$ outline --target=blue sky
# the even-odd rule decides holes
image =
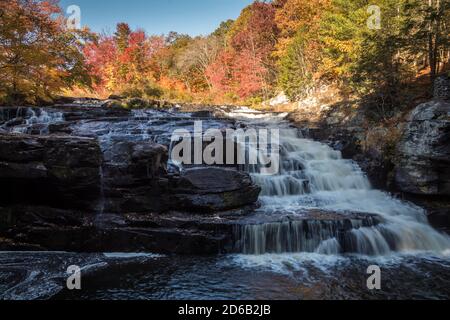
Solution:
[[[150,34],[166,34],[171,31],[175,31],[192,35],[209,34],[219,26],[220,22],[229,19],[234,19],[238,17],[242,9],[254,1],[252,0],[61,0],[60,3],[65,12],[69,5],[78,5],[81,9],[81,24],[89,26],[94,31],[100,32],[105,31],[111,33],[115,30],[115,25],[119,22],[128,22],[133,29],[139,27],[144,29]]]

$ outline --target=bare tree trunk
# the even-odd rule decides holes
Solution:
[[[434,50],[433,31],[433,21],[430,16],[429,24],[428,37],[428,52],[430,68],[430,74],[431,80],[433,83],[436,74],[435,65]],[[429,5],[429,12],[431,15],[433,8],[433,0],[429,0],[428,7]]]

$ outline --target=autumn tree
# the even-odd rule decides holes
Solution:
[[[260,94],[267,97],[271,89],[271,85],[275,78],[275,65],[271,55],[276,42],[277,30],[274,20],[275,12],[274,8],[271,3],[256,2],[244,9],[239,17],[232,25],[227,33],[227,45],[218,56],[218,60],[227,60],[232,65],[226,65],[216,72],[209,67],[207,71],[213,86],[219,91],[224,88],[224,83],[228,83],[227,88],[233,90],[227,94],[236,93],[240,98],[245,99]],[[211,64],[215,66],[220,63],[216,61]],[[221,79],[219,75],[229,78],[227,79]],[[224,94],[227,92],[220,92]]]
[[[317,33],[320,27],[321,19],[324,12],[329,9],[331,0],[313,0],[309,1],[299,0],[275,0],[274,5],[276,8],[275,21],[280,32],[280,34],[277,40],[277,48],[276,55],[279,57],[283,57],[286,53],[290,45],[294,40],[300,31],[305,34],[303,38],[307,39],[305,35],[310,35],[308,41],[314,41],[317,43]],[[315,47],[311,43],[310,48]]]
[[[309,65],[308,54],[306,49],[308,44],[303,29],[300,29],[297,34],[289,45],[286,52],[280,60],[279,69],[278,82],[280,87],[289,98],[293,101],[306,95],[313,84],[313,78],[311,65]]]
[[[321,70],[328,79],[339,81],[343,90],[351,91],[364,98],[377,116],[385,119],[391,116],[395,110],[407,104],[409,95],[405,93],[409,85],[413,84],[415,76],[425,70],[424,66],[428,64],[431,79],[443,68],[448,60],[448,18],[447,1],[385,0],[375,0],[370,2],[362,0],[345,1],[341,0],[333,0],[331,9],[325,13],[321,23],[320,36],[323,57]],[[378,25],[371,27],[370,22],[374,13],[379,15]]]
[[[50,100],[52,96],[63,89],[77,84],[82,85],[89,85],[90,81],[82,52],[83,41],[91,35],[85,30],[69,30],[66,26],[66,21],[62,14],[57,1],[17,0],[1,0],[0,5],[0,66],[2,77],[0,84],[0,99],[6,102],[18,103],[22,102],[37,103]]]
[[[227,36],[233,26],[234,22],[234,20],[230,19],[220,23],[219,27],[214,31],[211,35],[220,41],[222,46],[225,47],[227,46]]]
[[[321,73],[328,79],[337,81],[344,87],[352,86],[352,77],[356,74],[356,70],[359,62],[363,59],[363,52],[377,43],[367,41],[367,37],[370,33],[375,34],[379,31],[377,30],[372,31],[367,28],[367,22],[370,15],[367,11],[368,7],[368,0],[354,0],[350,1],[342,0],[333,0],[331,8],[325,13],[321,22],[320,34],[320,38],[322,50],[322,59],[320,69]],[[363,48],[364,43],[365,49]]]
[[[163,40],[164,44],[159,51],[155,53],[152,66],[155,77],[158,81],[166,77],[175,77],[177,74],[177,58],[187,47],[191,43],[192,39],[189,35],[181,34],[174,32],[170,32]]]
[[[192,40],[190,44],[186,47],[184,51],[178,55],[176,63],[179,75],[186,85],[189,91],[206,89],[210,91],[212,88],[212,84],[206,73],[206,71],[209,66],[217,57],[221,47],[220,38],[217,36],[211,36],[207,37],[198,37]]]
[[[129,42],[132,31],[127,23],[118,23],[114,35],[114,39],[118,49],[120,53],[123,53],[129,46]]]
[[[0,4],[0,96],[1,100],[37,102],[48,99],[63,89],[75,86],[91,86],[98,96],[104,97],[113,93],[128,96],[138,96],[187,101],[206,99],[217,102],[256,103],[270,98],[279,91],[283,91],[294,101],[306,95],[319,84],[326,82],[339,86],[342,93],[371,99],[375,109],[386,118],[390,107],[400,105],[402,93],[414,80],[417,75],[428,72],[432,78],[448,69],[450,56],[449,29],[450,13],[448,0],[288,0],[256,1],[244,9],[236,20],[223,21],[211,35],[194,37],[173,32],[166,35],[150,36],[143,30],[134,30],[126,23],[119,23],[114,33],[93,35],[86,30],[69,30],[56,0],[43,1],[33,0],[2,0]],[[373,14],[373,6],[379,10],[381,24],[373,29],[367,23]]]
[[[205,71],[208,78],[212,84],[215,92],[221,96],[233,94],[233,82],[234,60],[234,54],[229,50],[221,50],[215,60],[211,63]]]
[[[87,62],[90,67],[92,76],[95,78],[95,89],[101,95],[105,96],[111,93],[116,93],[128,96],[157,96],[159,95],[154,72],[154,58],[164,47],[164,38],[156,36],[148,37],[143,30],[132,31],[126,23],[119,23],[114,36],[103,35],[96,40],[88,43],[85,48],[84,51]]]
[[[425,58],[427,66],[430,68],[430,75],[432,80],[448,65],[450,58],[450,0],[430,0],[426,1],[414,0],[409,0],[405,2],[404,9],[405,18],[406,22],[402,31],[405,34],[409,35],[409,42],[406,38],[405,44],[410,52],[419,56],[419,58]]]
[[[276,8],[275,20],[280,33],[277,42],[275,54],[278,62],[278,83],[280,88],[293,100],[305,95],[315,82],[319,81],[321,74],[317,74],[320,67],[321,49],[321,44],[319,38],[319,32],[323,15],[330,6],[330,0],[314,0],[310,1],[292,0],[278,0],[273,4]]]

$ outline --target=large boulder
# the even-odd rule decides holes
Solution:
[[[398,188],[402,191],[413,194],[422,195],[450,195],[450,103],[443,100],[435,100],[419,105],[411,114],[406,124],[403,136],[398,146],[398,156],[399,160],[396,170],[396,183]]]
[[[96,139],[74,137],[11,135],[0,135],[0,185],[2,192],[0,204],[21,203],[29,203],[44,204],[61,207],[92,208],[94,200],[98,197],[100,186],[100,180],[101,152]]]
[[[210,212],[227,210],[255,204],[262,189],[253,183],[250,176],[246,173],[231,169],[212,167],[201,167],[189,169],[183,172],[176,186],[172,191],[174,200],[172,204],[180,210],[203,212]]]

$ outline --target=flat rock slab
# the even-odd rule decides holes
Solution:
[[[371,227],[383,222],[378,216],[366,214],[347,214],[312,211],[309,216],[305,211],[302,215],[266,216],[256,211],[254,207],[248,207],[237,210],[226,211],[211,215],[195,214],[179,212],[139,214],[133,213],[120,215],[114,214],[95,215],[87,217],[80,212],[33,206],[15,206],[17,207],[0,208],[0,250],[59,251],[84,252],[137,252],[191,254],[212,254],[240,252],[236,244],[240,229],[245,226],[276,224],[284,225],[297,222],[316,223],[327,225],[334,224],[343,233],[351,231],[355,221],[359,221],[361,226]]]

